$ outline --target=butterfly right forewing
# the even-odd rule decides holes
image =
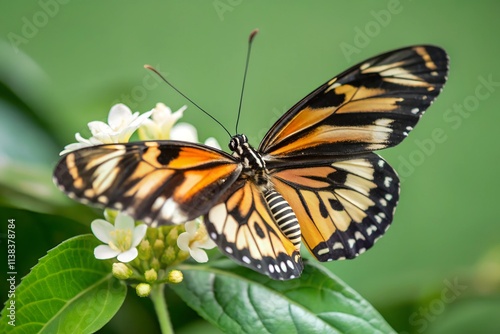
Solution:
[[[439,47],[424,45],[396,50],[374,57],[354,66],[350,69],[325,83],[296,104],[278,120],[267,134],[259,147],[259,151],[270,158],[297,158],[364,153],[397,145],[408,135],[424,112],[440,92],[445,82],[448,68],[448,60],[446,52]]]

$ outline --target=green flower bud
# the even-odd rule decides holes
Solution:
[[[152,289],[150,284],[145,283],[141,283],[136,286],[136,292],[139,297],[148,297],[150,294]]]
[[[177,284],[183,281],[183,275],[181,271],[177,270],[171,270],[168,274],[168,280],[170,283]]]
[[[177,239],[179,235],[179,227],[173,227],[169,232],[166,237],[166,244],[170,246],[177,246]],[[182,229],[184,228],[182,227],[181,227]]]
[[[151,259],[149,267],[153,269],[158,272],[160,270],[161,266],[161,264],[158,258],[155,257]]]
[[[115,224],[115,220],[119,212],[119,211],[111,209],[105,209],[104,212],[104,216],[107,221],[114,225]]]
[[[164,244],[163,240],[159,239],[156,239],[153,246],[154,252],[154,254],[158,257],[160,257],[163,252],[165,248],[165,244]]]
[[[138,253],[139,251],[138,257],[142,260],[148,260],[151,258],[152,254],[152,249],[148,240],[144,239],[146,240],[142,240],[138,248]]]
[[[147,282],[151,283],[157,280],[158,276],[157,271],[154,269],[148,269],[144,274],[144,276]]]
[[[113,263],[112,269],[112,273],[114,277],[119,278],[117,279],[125,280],[131,277],[133,273],[133,270],[123,263]]]
[[[158,237],[158,229],[156,228],[148,228],[146,233],[146,237],[152,244]]]
[[[176,261],[176,251],[174,247],[168,246],[165,251],[161,257],[161,263],[162,263],[168,266],[169,265],[170,265]]]

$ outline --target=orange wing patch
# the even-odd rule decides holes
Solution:
[[[125,211],[138,220],[143,220],[153,226],[160,224],[179,224],[205,214],[238,177],[242,167],[236,163],[232,157],[223,152],[217,151],[200,145],[169,141],[151,142],[104,145],[86,148],[71,152],[61,159],[54,174],[56,184],[71,197],[83,202]]]

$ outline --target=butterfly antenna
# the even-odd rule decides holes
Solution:
[[[194,105],[200,110],[212,119],[222,127],[227,133],[231,138],[232,136],[230,132],[229,132],[225,126],[214,117],[202,108],[196,103],[191,99],[184,94],[179,90],[172,84],[157,70],[153,67],[149,65],[144,65],[144,68],[150,70],[155,73],[166,83],[178,93]]]
[[[236,125],[236,133],[238,133],[238,126],[240,117],[243,98],[246,79],[249,62],[252,44],[253,41],[258,32],[258,29],[254,29],[249,35],[248,46],[246,61],[244,74],[241,92],[239,105],[237,118]]]

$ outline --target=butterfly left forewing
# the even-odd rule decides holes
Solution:
[[[364,61],[325,83],[300,101],[279,119],[266,135],[259,148],[263,154],[276,158],[328,156],[369,152],[375,150],[396,145],[404,139],[416,124],[421,116],[440,92],[446,80],[448,61],[445,51],[437,47],[424,45],[405,48],[389,52]]]
[[[240,179],[233,185],[221,199],[220,203],[216,204],[203,218],[209,235],[216,243],[221,251],[243,265],[265,274],[274,279],[286,280],[301,276],[303,265],[300,255],[300,245],[295,244],[282,232],[274,219],[262,192],[255,184]]]
[[[240,174],[241,168],[229,154],[204,146],[185,142],[167,141],[153,141],[121,144],[109,144],[83,148],[69,153],[60,160],[54,172],[54,181],[68,196],[84,203],[125,211],[137,220],[143,220],[150,225],[180,224],[204,214],[231,185]]]
[[[348,156],[327,161],[321,160],[304,160],[294,165],[270,166],[273,186],[287,201],[295,213],[301,227],[303,243],[318,260],[325,261],[354,258],[368,249],[382,236],[390,225],[399,196],[399,180],[393,169],[380,157],[373,153],[354,156]]]

